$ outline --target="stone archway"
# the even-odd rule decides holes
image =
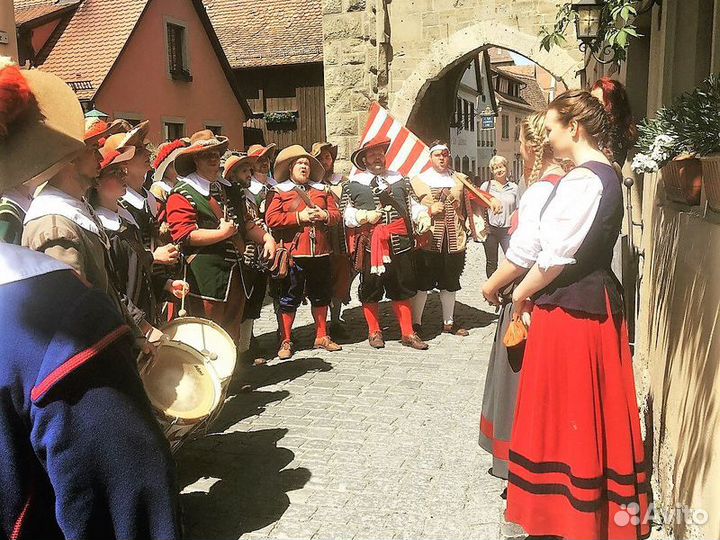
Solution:
[[[504,48],[532,60],[570,88],[580,86],[577,72],[582,66],[582,59],[580,53],[572,54],[566,49],[554,48],[551,53],[540,49],[538,37],[496,21],[482,21],[457,31],[446,39],[438,39],[429,47],[427,55],[403,82],[401,87],[390,95],[389,107],[397,119],[406,123],[419,106],[430,84],[442,78],[459,65],[464,64],[483,49],[492,46]]]

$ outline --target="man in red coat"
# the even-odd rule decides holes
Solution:
[[[289,359],[294,354],[291,331],[296,312],[305,295],[310,302],[316,326],[316,336],[314,347],[333,352],[343,349],[327,334],[327,314],[332,294],[330,259],[332,251],[328,229],[340,223],[341,216],[334,198],[322,182],[324,171],[322,165],[299,145],[293,145],[280,152],[276,160],[275,175],[279,183],[274,187],[265,218],[276,240],[288,246],[294,262],[287,276],[280,283],[279,303],[281,315],[281,343],[278,355],[280,359]]]

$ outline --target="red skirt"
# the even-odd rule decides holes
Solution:
[[[535,306],[523,361],[516,413],[509,454],[509,478],[506,519],[521,525],[529,535],[551,535],[574,539],[634,539],[647,537],[651,532],[646,517],[650,495],[649,480],[642,441],[631,356],[625,324],[621,315],[596,316],[572,314],[560,308],[547,308]]]

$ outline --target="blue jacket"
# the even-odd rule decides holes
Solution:
[[[0,486],[0,539],[36,540],[131,539],[173,540],[181,537],[174,466],[168,444],[155,421],[132,354],[130,333],[108,297],[97,289],[88,288],[75,274],[44,255],[0,243]]]

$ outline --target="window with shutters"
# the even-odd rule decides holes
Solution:
[[[192,77],[190,73],[188,60],[186,38],[187,40],[187,32],[185,27],[179,24],[171,23],[167,23],[166,27],[167,33],[167,46],[169,73],[173,80],[188,81],[192,81]]]

